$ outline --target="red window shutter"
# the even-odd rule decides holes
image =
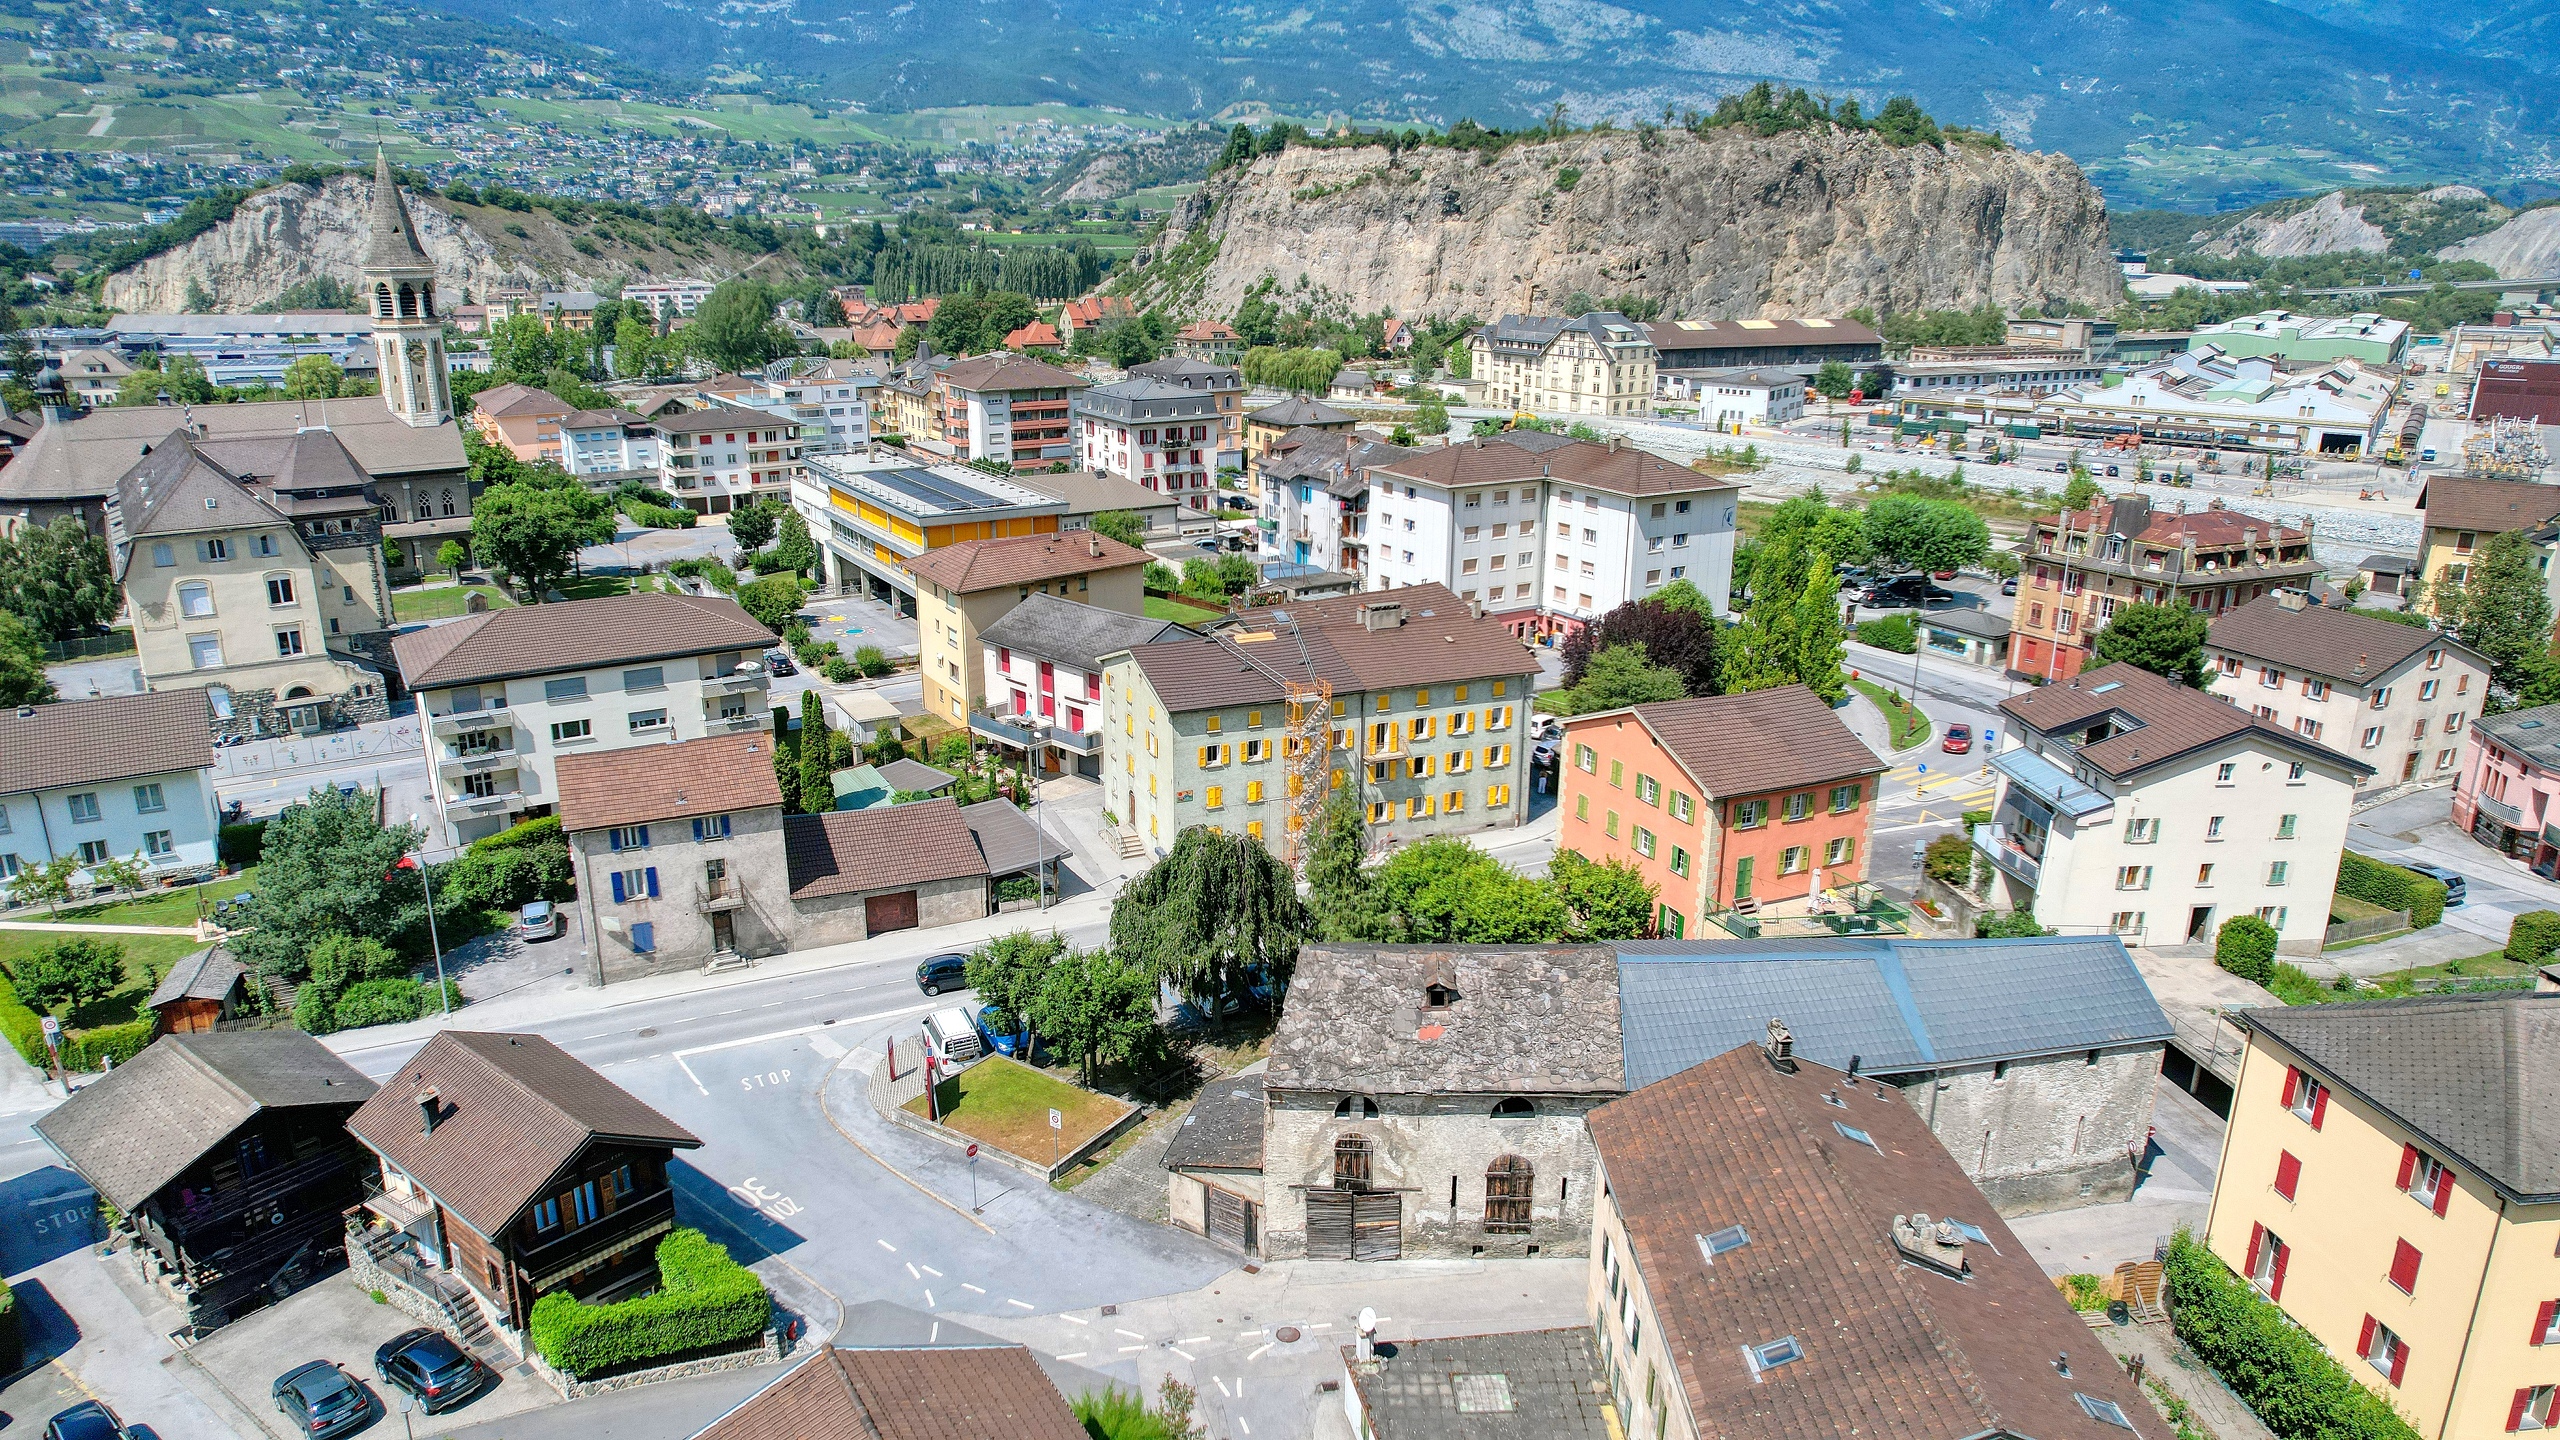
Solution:
[[[2396,1187],[2405,1192],[2409,1189],[2414,1175],[2419,1153],[2415,1145],[2404,1145]]]
[[[2296,1068],[2288,1066],[2283,1094],[2283,1105],[2289,1109],[2294,1105],[2302,1073]]]
[[[2270,1299],[2280,1301],[2290,1253],[2290,1246],[2278,1240],[2270,1272],[2268,1293]]]
[[[2421,1253],[2405,1239],[2395,1241],[2395,1252],[2390,1272],[2390,1282],[2405,1292],[2413,1293],[2421,1261]]]
[[[2370,1356],[2374,1333],[2378,1323],[2372,1315],[2368,1314],[2364,1316],[2357,1348],[2358,1357]]]
[[[2529,1341],[2531,1345],[2538,1346],[2543,1345],[2552,1323],[2556,1308],[2560,1308],[2560,1302],[2545,1300],[2539,1307]]]
[[[2300,1160],[2289,1152],[2282,1152],[2280,1156],[2274,1187],[2278,1194],[2289,1201],[2295,1199],[2300,1171]]]
[[[2325,1113],[2329,1099],[2329,1090],[2324,1086],[2315,1088],[2313,1110],[2310,1122],[2315,1131],[2322,1129],[2325,1118]]]
[[[2388,1377],[2390,1383],[2396,1387],[2402,1383],[2411,1348],[2405,1339],[2396,1339],[2391,1358],[2391,1367]]]
[[[2253,1223],[2244,1266],[2245,1273],[2254,1279],[2265,1235],[2264,1225],[2257,1223]]]
[[[2447,1169],[2440,1173],[2432,1207],[2434,1215],[2441,1217],[2447,1214],[2451,1197],[2456,1187],[2454,1173]]]
[[[2519,1432],[2522,1428],[2522,1422],[2532,1397],[2532,1390],[2528,1388],[2520,1388],[2515,1392],[2505,1429],[2510,1433]]]

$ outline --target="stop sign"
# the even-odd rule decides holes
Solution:
[[[1848,399],[1849,403],[1858,404],[1863,402],[1863,391],[1859,389],[1853,389],[1849,392]]]

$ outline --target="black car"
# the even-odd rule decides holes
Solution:
[[[45,1440],[130,1440],[130,1434],[110,1409],[102,1403],[94,1400],[83,1402],[55,1414],[45,1429]]]
[[[439,1331],[421,1328],[406,1332],[378,1348],[374,1358],[376,1374],[382,1382],[416,1398],[430,1415],[461,1403],[480,1393],[497,1373],[460,1348],[451,1338]]]
[[[310,1361],[287,1372],[274,1382],[271,1394],[278,1409],[302,1433],[314,1440],[322,1440],[360,1428],[373,1417],[371,1398],[363,1387],[330,1361]]]
[[[965,970],[967,955],[952,953],[930,957],[918,963],[915,979],[923,993],[929,996],[937,995],[947,990],[966,989]]]
[[[797,667],[786,653],[779,649],[765,651],[762,660],[769,674],[776,677],[789,676],[797,673]]]

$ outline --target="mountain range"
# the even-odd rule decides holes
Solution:
[[[2073,155],[2116,204],[2219,208],[2349,184],[2464,180],[2514,201],[2560,191],[2560,109],[2550,105],[2555,25],[2548,0],[2485,0],[2457,17],[2383,0],[1951,0],[1910,8],[1833,0],[1741,0],[1709,8],[1680,0],[1382,0],[1048,0],[1038,4],[897,0],[560,0],[534,13],[509,0],[430,0],[441,8],[493,22],[531,24],[683,80],[750,72],[766,84],[880,109],[1066,101],[1217,121],[1268,117],[1515,126],[1546,118],[1559,103],[1573,122],[1637,121],[1698,107],[1762,79],[1876,104],[1909,93],[1941,121],[1999,130],[2014,143]]]

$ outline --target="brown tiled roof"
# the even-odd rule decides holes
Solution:
[[[853,1349],[829,1345],[696,1434],[694,1440],[1067,1440],[1086,1440],[1086,1431],[1028,1350],[1016,1344]]]
[[[919,578],[961,595],[1146,564],[1151,557],[1140,549],[1090,530],[962,542],[928,551],[909,560],[906,567]]]
[[[652,422],[657,429],[666,433],[692,433],[716,431],[731,427],[746,428],[782,423],[778,417],[768,412],[724,403],[699,409],[659,414]]]
[[[207,768],[213,763],[209,710],[203,690],[189,688],[134,695],[111,696],[0,710],[0,795]]]
[[[349,1119],[347,1128],[483,1237],[497,1235],[591,1141],[602,1138],[698,1149],[701,1140],[542,1036],[444,1030],[429,1041]],[[431,1088],[436,1094],[439,1118],[431,1135],[425,1131],[418,1097]]]
[[[1135,647],[1130,652],[1165,708],[1177,712],[1280,699],[1286,688],[1264,671],[1292,677],[1310,673],[1327,681],[1338,693],[1522,676],[1536,668],[1523,643],[1496,619],[1475,617],[1467,603],[1439,584],[1316,598],[1241,612],[1223,630],[1227,638],[1182,639]],[[1384,604],[1402,605],[1404,623],[1379,631],[1366,630],[1359,617],[1365,607]],[[1283,612],[1295,618],[1307,658],[1301,663],[1298,644],[1274,618]]]
[[[2043,734],[2064,733],[2117,711],[2140,722],[2077,750],[2078,757],[2115,779],[2124,779],[2213,744],[2242,736],[2369,775],[2373,767],[2207,695],[2123,662],[2080,673],[2067,682],[2029,689],[2000,703],[2003,714]]]
[[[1053,348],[1058,347],[1063,343],[1054,327],[1045,321],[1036,320],[1007,334],[1003,341],[1008,347],[1022,348],[1035,346]]]
[[[2534,527],[2560,514],[2560,487],[2519,481],[2442,476],[2429,477],[2417,500],[2428,527],[2464,530],[2493,534]]]
[[[937,881],[988,874],[987,863],[957,802],[947,797],[860,810],[785,816],[786,854],[790,892],[794,900],[901,888]]]
[[[1568,440],[1560,444],[1521,442],[1508,436],[1466,441],[1417,453],[1413,458],[1373,467],[1374,471],[1448,487],[1536,478],[1629,496],[1741,488],[1738,483],[1699,472],[1632,446]]]
[[[1593,1111],[1587,1123],[1698,1431],[1728,1437],[2021,1435],[2043,1440],[2126,1440],[2130,1432],[2090,1417],[2075,1395],[2114,1403],[2140,1427],[2149,1419],[2147,1403],[2061,1297],[2038,1263],[1900,1093],[1799,1059],[1795,1075],[1780,1074],[1754,1046],[1739,1047]],[[1989,1237],[1964,1247],[1965,1281],[1907,1261],[1891,1240],[1894,1217],[1915,1214],[1966,1222]],[[1803,1357],[1754,1376],[1744,1349],[1794,1336]],[[1739,1224],[1749,1243],[1707,1260],[1699,1236]],[[1872,1148],[1841,1132],[1842,1125],[1872,1136]]]
[[[2360,681],[2383,674],[2421,651],[2435,646],[2463,653],[2486,670],[2486,663],[2450,639],[2424,627],[2406,625],[2314,603],[2291,609],[2271,594],[2224,613],[2212,621],[2206,641],[2210,647],[2276,663],[2283,668],[2341,681]]]
[[[65,424],[37,426],[21,453],[0,470],[0,501],[103,498],[113,493],[117,477],[130,468],[143,445],[161,443],[182,418],[191,421],[206,442],[285,438],[324,421],[370,476],[462,477],[466,460],[457,426],[449,421],[434,427],[411,427],[389,412],[379,398],[363,397],[341,401],[272,401],[198,406],[186,414],[156,406],[110,406],[92,410]]]
[[[940,378],[955,389],[977,392],[999,392],[1052,389],[1080,389],[1088,384],[1084,379],[1059,367],[1018,355],[997,353],[973,357],[953,363],[940,372]]]
[[[2308,538],[2306,531],[2235,510],[2216,507],[2182,512],[2151,509],[2142,530],[2131,538],[2140,543],[2176,548],[2184,545],[2209,550],[2243,545],[2253,531],[2259,543],[2299,542]],[[2109,500],[2087,510],[2069,511],[2037,521],[2039,526],[2099,533],[2115,533],[2117,501]]]
[[[1814,692],[1799,684],[1741,694],[1695,697],[1576,717],[1566,723],[1572,735],[1637,721],[1651,733],[1711,799],[1727,799],[1839,783],[1882,772],[1889,768]]]
[[[1817,325],[1804,320],[1787,319],[1762,321],[1716,320],[1660,322],[1644,327],[1657,351],[1802,345],[1880,345],[1881,337],[1870,327],[1849,319],[1828,319]]]
[[[732,650],[762,651],[777,639],[732,599],[647,592],[610,597],[498,609],[402,634],[394,640],[393,653],[407,685],[415,689],[589,669],[647,659],[665,659]]]
[[[760,731],[708,737],[670,745],[649,745],[602,752],[565,754],[557,760],[558,809],[564,830],[572,832],[777,806],[783,803],[774,768],[772,737]]]
[[[473,411],[496,418],[523,416],[566,415],[573,407],[546,390],[510,381],[473,396]]]

